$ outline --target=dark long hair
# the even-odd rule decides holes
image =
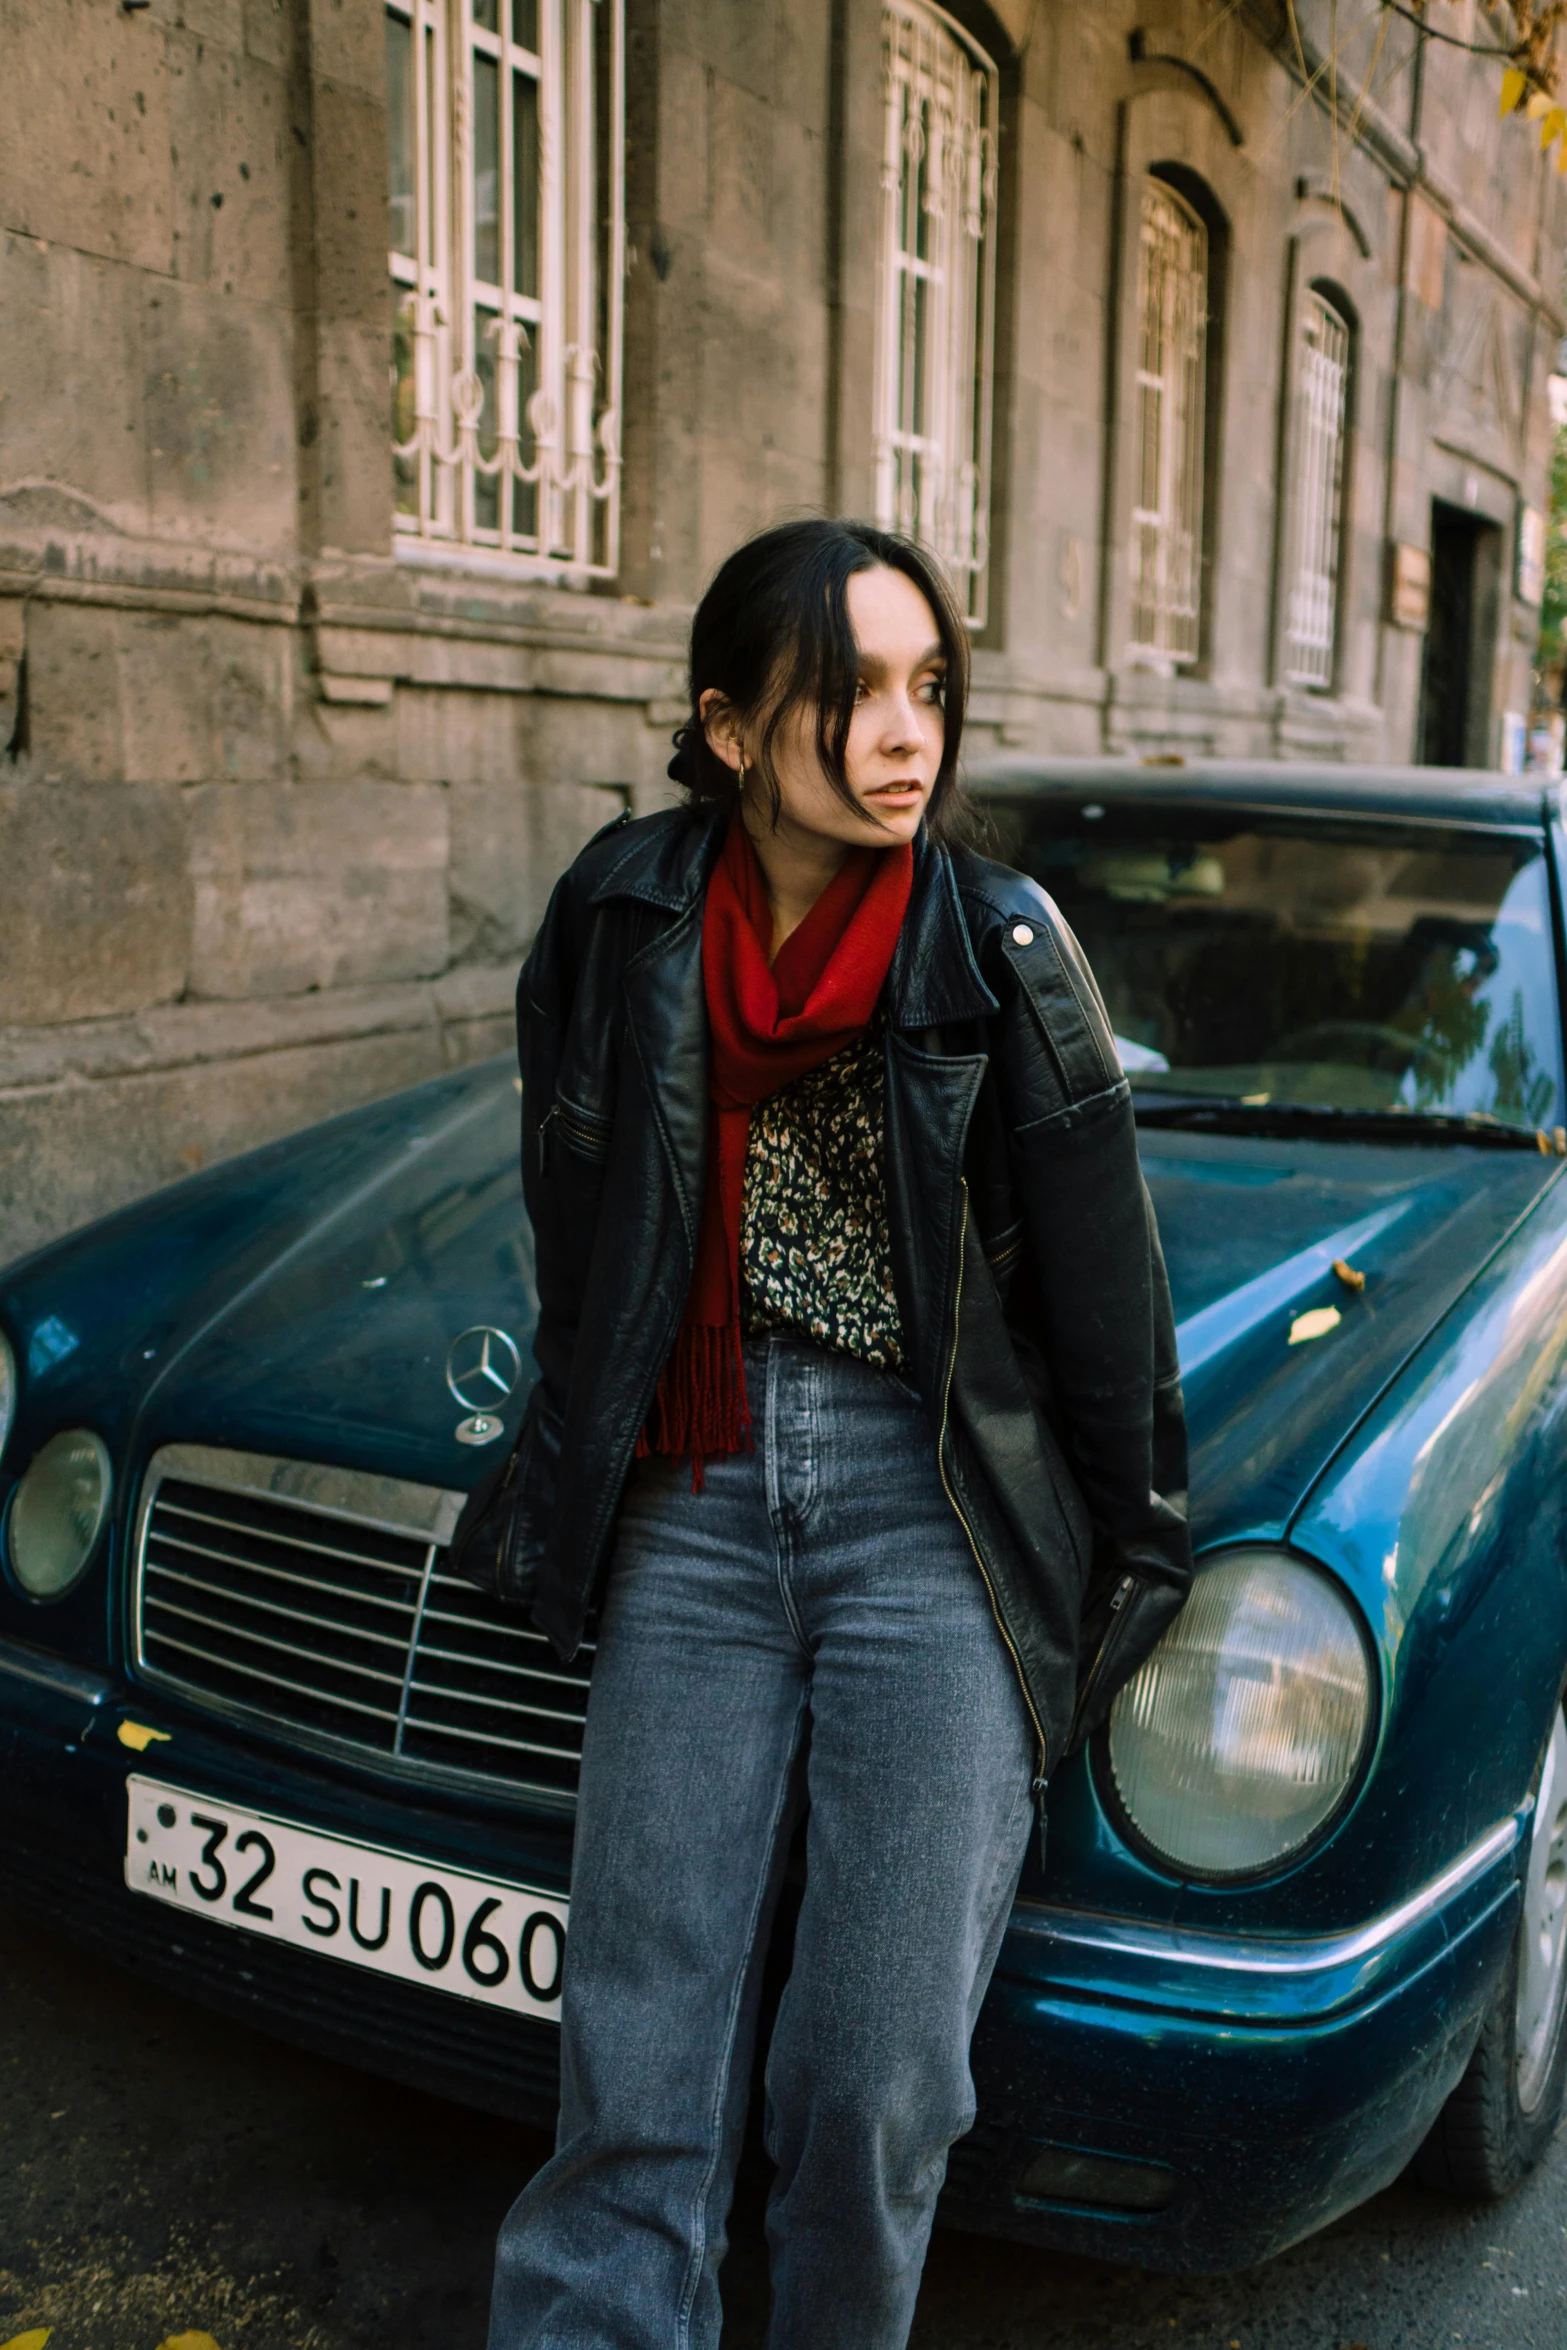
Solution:
[[[697,808],[734,800],[735,774],[708,746],[700,716],[701,696],[716,688],[748,730],[757,729],[756,771],[771,796],[775,823],[782,803],[772,753],[779,729],[794,710],[815,706],[817,754],[832,785],[844,802],[875,824],[849,787],[845,762],[858,680],[858,650],[848,612],[847,583],[853,575],[881,566],[904,573],[929,602],[946,662],[943,754],[927,810],[927,824],[938,837],[951,837],[965,825],[957,769],[969,675],[967,633],[950,588],[932,555],[907,538],[859,522],[812,518],[778,525],[743,544],[721,566],[697,608],[692,625],[689,675],[690,715],[674,737],[675,753],[668,770]]]

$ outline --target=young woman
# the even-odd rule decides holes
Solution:
[[[558,885],[519,988],[526,1195],[537,1239],[539,1375],[514,1461],[459,1536],[467,1569],[531,1612],[568,1659],[602,1600],[583,1756],[564,1992],[559,2146],[500,2232],[491,2350],[710,2350],[720,2337],[719,2269],[751,2075],[762,1964],[794,1829],[806,1814],[804,1898],[765,2069],[776,2350],[894,2350],[906,2340],[947,2150],[974,2119],[968,2049],[1045,1779],[1154,1643],[1185,1595],[1184,1439],[1167,1294],[1122,1074],[1093,982],[1051,902],[1031,881],[951,845],[966,676],[964,629],[932,560],[910,543],[860,525],[811,520],[764,533],[722,566],[693,622],[690,713],[671,768],[688,805],[601,833]]]

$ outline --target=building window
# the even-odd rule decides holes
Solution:
[[[624,265],[623,0],[387,0],[395,514],[398,552],[584,578],[610,576],[618,567],[622,313]]]
[[[940,10],[916,0],[886,0],[883,10],[884,129],[874,408],[875,511],[879,524],[918,538],[945,561],[972,625],[982,626],[986,615],[995,257],[997,73],[989,58]]]
[[[1136,445],[1132,521],[1132,651],[1165,667],[1195,662],[1200,650],[1204,493],[1204,456],[1209,253],[1206,227],[1194,209],[1163,181],[1149,178],[1142,188],[1137,305]]]
[[[1333,683],[1345,468],[1346,415],[1350,357],[1350,327],[1335,306],[1314,288],[1307,294],[1297,361],[1297,403],[1291,531],[1291,574],[1287,601],[1285,674],[1289,682],[1321,690]]]

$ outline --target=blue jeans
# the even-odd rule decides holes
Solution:
[[[775,2350],[896,2350],[906,2342],[948,2148],[974,2120],[968,2049],[1028,1839],[1035,1748],[1025,1704],[964,1531],[943,1491],[928,1419],[907,1386],[863,1364],[776,1333],[745,1350],[756,1450],[710,1464],[699,1495],[684,1464],[642,1463],[628,1488],[601,1624],[585,1737],[563,2001],[561,2114],[556,2154],[522,2193],[500,2229],[490,2350],[713,2350],[722,2326],[718,2276],[746,2109],[764,1956],[793,1828],[808,1801],[805,1893],[766,2068],[766,2145],[777,2170],[768,2209]]]

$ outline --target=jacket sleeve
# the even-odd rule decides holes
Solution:
[[[517,995],[518,1058],[521,1081],[521,1181],[533,1235],[538,1312],[533,1345],[539,1375],[529,1399],[519,1440],[518,1519],[508,1598],[526,1600],[552,1524],[567,1391],[581,1302],[566,1274],[567,1251],[561,1246],[561,1155],[552,1149],[552,1128],[563,1049],[575,993],[579,921],[570,872],[558,881],[519,980]]]
[[[1142,1176],[1130,1096],[1100,997],[1075,939],[1045,894],[1030,889],[1027,921],[997,925],[985,962],[1000,1003],[998,1071],[1033,1273],[1032,1289],[1059,1427],[1094,1528],[1094,1558],[1084,1609],[1084,1669],[1076,1736],[1086,1736],[1181,1606],[1192,1575],[1186,1508],[1186,1443],[1173,1315],[1153,1208]]]
[[[545,1169],[564,1029],[572,998],[570,875],[558,882],[518,982],[516,1007],[521,1096],[521,1174],[524,1199],[533,1229],[537,1312],[533,1344],[538,1370],[517,1437],[504,1459],[490,1464],[470,1493],[454,1530],[450,1554],[457,1569],[499,1600],[524,1607],[531,1603],[534,1580],[553,1515],[565,1391],[575,1323],[574,1305],[555,1277],[560,1254],[551,1241],[552,1190]]]

